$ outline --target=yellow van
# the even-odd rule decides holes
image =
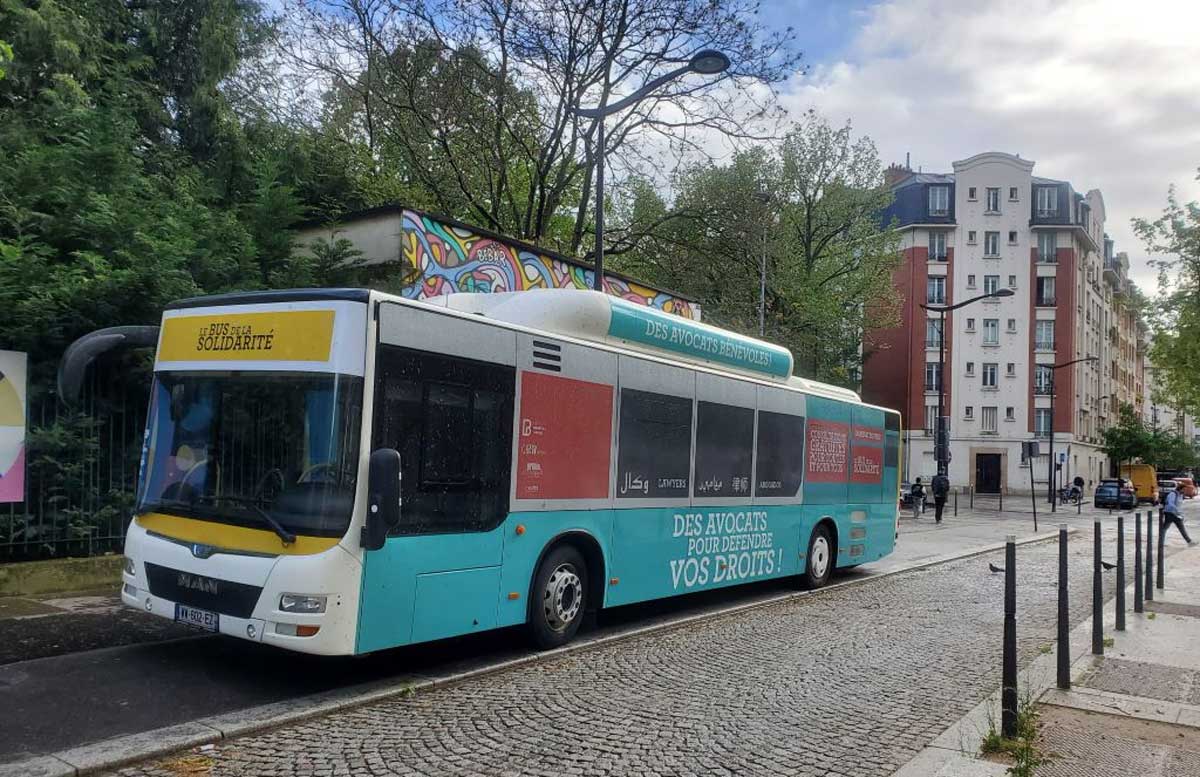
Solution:
[[[1154,505],[1157,501],[1158,482],[1156,469],[1151,465],[1145,464],[1135,464],[1131,465],[1122,465],[1120,469],[1121,476],[1130,482],[1134,489],[1138,502],[1148,502]]]

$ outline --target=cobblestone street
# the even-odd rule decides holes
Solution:
[[[412,775],[709,774],[888,775],[999,685],[1003,575],[988,572],[988,563],[1004,563],[1001,552],[957,561],[613,644],[220,744],[206,753],[184,755],[120,770],[122,776],[176,776],[183,767],[217,775]],[[1051,541],[1018,548],[1018,624],[1022,666],[1054,638],[1056,544]],[[1081,621],[1090,609],[1090,537],[1082,533],[1072,536],[1072,617]],[[1107,574],[1106,593],[1112,594],[1113,573]]]

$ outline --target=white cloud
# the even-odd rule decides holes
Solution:
[[[843,61],[815,64],[809,74],[793,80],[783,100],[795,115],[812,106],[835,122],[851,118],[857,131],[873,137],[885,162],[903,161],[906,151],[925,171],[949,171],[951,162],[989,149],[1009,152],[1037,162],[1036,175],[1069,180],[1080,193],[1096,187],[1103,192],[1108,212],[1107,233],[1130,255],[1134,280],[1147,292],[1156,288],[1144,247],[1130,229],[1130,217],[1156,217],[1163,209],[1168,184],[1176,183],[1184,199],[1200,199],[1200,184],[1195,180],[1200,158],[1200,50],[1195,34],[1200,27],[1200,4],[1189,2],[1106,0],[1011,0],[999,4],[964,0],[891,0],[871,8]]]

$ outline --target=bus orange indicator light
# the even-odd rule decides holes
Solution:
[[[507,595],[509,600],[517,600],[520,598],[520,594],[517,592],[511,592]]]
[[[319,632],[320,628],[319,626],[309,625],[298,625],[296,628],[296,635],[300,637],[309,637],[314,636]]]
[[[518,524],[515,529],[516,535],[523,535],[526,531],[526,527],[522,524]]]
[[[620,582],[618,577],[612,577],[610,580],[610,584],[612,585],[616,585]]]

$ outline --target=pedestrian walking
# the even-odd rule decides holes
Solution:
[[[935,506],[935,521],[938,525],[942,522],[943,512],[949,494],[950,486],[948,477],[944,474],[938,474],[932,479],[931,488],[933,494]]]
[[[925,490],[921,477],[917,477],[911,489],[911,494],[913,503],[914,517],[918,517],[923,516],[925,508],[925,501],[926,497]]]
[[[1190,545],[1195,544],[1186,530],[1180,512],[1180,506],[1181,498],[1177,489],[1164,489],[1159,498],[1163,503],[1163,520],[1160,529],[1160,544],[1165,538],[1166,531],[1169,525],[1174,524],[1184,540]]]

